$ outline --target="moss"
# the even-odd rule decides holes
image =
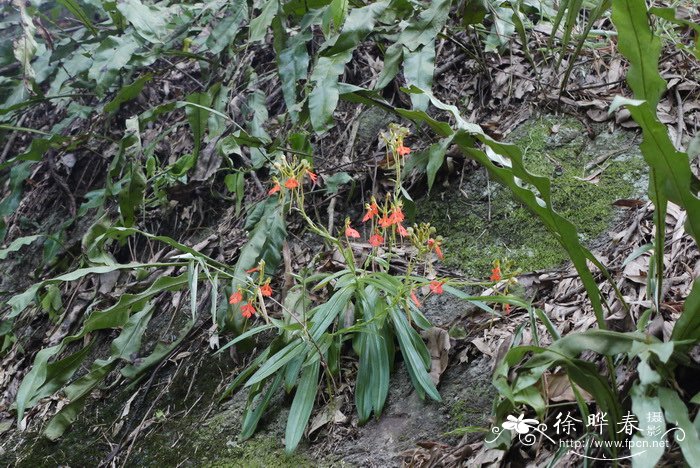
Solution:
[[[302,455],[302,447],[296,454],[286,455],[274,421],[265,421],[260,428],[261,433],[246,441],[238,441],[245,395],[241,394],[221,407],[209,417],[203,418],[207,405],[214,405],[218,395],[217,386],[228,367],[218,359],[211,357],[203,360],[197,374],[173,376],[174,381],[168,392],[159,401],[152,414],[156,422],[141,433],[131,451],[128,464],[138,466],[215,466],[219,467],[316,466],[319,462]],[[122,389],[108,402],[103,401],[91,402],[86,410],[58,442],[50,442],[39,433],[25,434],[26,443],[17,453],[0,455],[1,465],[16,463],[21,466],[65,465],[70,466],[96,466],[105,459],[113,448],[99,434],[103,430],[110,434],[111,427],[133,390]],[[134,425],[141,421],[141,411],[147,407],[159,390],[153,389],[142,406],[138,397],[131,410],[136,412]],[[199,400],[199,404],[190,412],[194,403]],[[195,383],[190,387],[192,378]]]
[[[613,204],[616,199],[634,197],[639,190],[639,181],[645,178],[645,164],[631,141],[633,137],[630,133],[602,134],[592,143],[581,124],[575,119],[547,116],[525,125],[514,132],[510,140],[523,150],[525,167],[532,173],[548,177],[552,182],[552,203],[556,210],[576,225],[584,243],[591,244],[609,229],[615,215]],[[460,190],[433,194],[428,200],[418,204],[418,220],[431,222],[445,238],[446,265],[459,269],[470,275],[482,277],[489,275],[491,262],[497,258],[508,258],[514,261],[518,269],[529,271],[557,266],[567,258],[566,253],[538,219],[512,196],[508,190],[488,181],[484,170],[476,170],[464,183]],[[629,145],[630,150],[607,160],[596,184],[583,180],[586,165],[601,156]],[[556,134],[551,131],[553,125],[560,125]]]

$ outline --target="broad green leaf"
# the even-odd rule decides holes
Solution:
[[[316,363],[306,366],[303,371],[292,403],[287,421],[285,436],[285,446],[287,452],[290,453],[294,451],[302,437],[312,411],[317,394],[319,373],[321,363],[319,359]]]
[[[119,205],[124,227],[132,227],[135,222],[135,214],[137,209],[143,204],[145,191],[147,184],[146,178],[140,163],[135,160],[129,163],[129,172],[128,181],[119,194]]]
[[[51,347],[42,349],[36,355],[31,370],[26,374],[19,387],[16,395],[17,423],[19,427],[22,427],[22,420],[24,417],[24,413],[28,406],[28,404],[33,398],[36,391],[44,384],[46,377],[48,360],[59,351],[61,345],[56,345]]]
[[[683,313],[678,319],[674,325],[671,339],[676,341],[687,340],[689,339],[695,342],[700,338],[700,283],[696,280],[693,284],[691,291],[685,301],[683,309]]]
[[[254,408],[252,408],[253,402],[249,400],[246,410],[243,416],[243,421],[240,436],[240,438],[244,440],[252,436],[271,399],[277,392],[282,382],[283,377],[283,373],[278,373],[272,382],[265,391],[263,396],[258,401]]]
[[[168,9],[157,5],[145,5],[139,0],[123,0],[118,3],[117,8],[128,22],[134,27],[138,34],[148,41],[155,44],[162,44],[169,33],[167,27],[170,14]]]
[[[44,237],[42,233],[37,235],[26,236],[18,238],[11,242],[9,246],[5,248],[0,250],[0,260],[5,260],[10,253],[16,252],[24,246],[29,245],[38,239]]]
[[[264,39],[268,29],[279,9],[279,0],[266,0],[259,15],[254,18],[250,21],[249,32],[249,42],[257,42]]]
[[[435,60],[435,45],[433,40],[419,47],[414,52],[407,48],[404,52],[404,64],[403,69],[406,82],[408,86],[415,86],[422,89],[432,89]],[[422,111],[426,111],[430,102],[429,96],[422,94],[410,94],[413,108]]]
[[[427,351],[425,344],[421,342],[423,349],[416,349],[417,342],[411,337],[411,332],[416,333],[411,328],[402,312],[392,307],[389,311],[399,343],[407,368],[416,387],[416,390],[422,390],[418,395],[426,394],[436,401],[441,401],[441,398],[427,371],[424,356]],[[430,359],[428,354],[428,366],[430,363]]]
[[[234,278],[231,285],[231,291],[236,290],[245,283],[246,271],[256,266],[260,260],[265,260],[266,272],[274,272],[282,260],[282,249],[286,236],[286,226],[284,218],[283,206],[278,203],[275,197],[270,197],[256,206],[247,221],[246,229],[252,229],[249,234],[248,242],[241,248],[234,272]],[[234,305],[233,310],[233,324],[237,332],[242,331],[243,323],[239,305]],[[222,325],[227,317],[219,317],[218,323]]]
[[[434,41],[435,37],[440,33],[447,19],[452,2],[449,0],[437,0],[429,3],[429,7],[421,12],[416,21],[411,21],[399,36],[396,43],[401,43],[411,51],[415,51],[420,47],[428,44]]]
[[[250,378],[245,385],[247,387],[260,383],[280,369],[289,362],[308,350],[310,345],[305,342],[300,340],[296,340],[269,358]],[[281,372],[277,375],[283,375]]]
[[[206,109],[211,105],[211,96],[207,93],[203,92],[190,94],[185,100],[189,103],[194,104],[185,108],[189,124],[193,134],[194,144],[193,156],[194,156],[192,165],[196,164],[206,130],[209,113]]]
[[[147,83],[152,79],[153,75],[148,72],[137,79],[132,83],[121,88],[113,99],[104,106],[104,111],[110,113],[115,112],[119,109],[121,105],[138,97],[146,83]]]
[[[348,50],[334,55],[330,57],[319,57],[318,61],[315,66],[310,79],[314,86],[308,98],[308,103],[311,123],[314,129],[317,133],[322,133],[333,127],[333,113],[337,105],[339,99],[338,76],[343,73],[345,65],[352,57],[352,51]]]
[[[233,0],[229,5],[227,10],[229,14],[222,19],[213,29],[206,41],[206,45],[210,52],[216,55],[223,51],[235,38],[244,22],[248,19],[248,4],[243,0]]]
[[[96,360],[93,364],[89,373],[75,381],[65,389],[66,397],[71,400],[70,404],[64,407],[51,419],[44,432],[47,438],[55,440],[61,437],[67,427],[74,422],[83,406],[87,397],[91,392],[115,367],[119,359],[128,361],[140,348],[142,338],[154,309],[151,303],[141,311],[131,316],[120,334],[112,343],[110,348],[111,354],[107,360]]]
[[[642,431],[638,431],[633,435],[632,440],[635,444],[630,449],[634,468],[654,468],[657,464],[664,452],[664,446],[659,442],[666,430],[666,425],[662,422],[658,422],[653,425],[658,431],[658,435],[649,434],[646,427],[642,426]],[[657,413],[662,415],[662,410],[658,396],[652,396],[647,394],[641,385],[635,384],[630,391],[632,412],[637,416],[638,421],[647,421],[650,414]]]
[[[41,288],[47,285],[76,280],[88,275],[109,273],[110,272],[123,269],[134,269],[150,267],[169,266],[173,264],[165,264],[153,263],[149,264],[137,263],[131,263],[127,264],[119,264],[98,266],[78,269],[72,272],[61,275],[57,277],[36,283],[23,292],[10,298],[6,303],[11,306],[11,310],[5,319],[13,318],[25,310],[30,303],[34,301],[36,295]]]
[[[12,2],[19,9],[20,15],[20,23],[22,31],[21,35],[15,40],[13,50],[14,56],[20,64],[23,74],[26,79],[33,79],[36,75],[31,63],[37,50],[38,45],[34,37],[36,33],[36,28],[26,9],[24,2]]]
[[[675,390],[663,387],[657,389],[659,400],[664,411],[666,421],[676,426],[677,430],[673,431],[675,441],[680,447],[685,459],[689,466],[700,466],[700,438],[696,428],[689,418],[688,409]]]
[[[292,122],[296,122],[301,109],[298,100],[298,81],[306,79],[310,60],[307,49],[307,43],[312,37],[311,27],[318,16],[316,12],[311,12],[302,20],[299,33],[291,37],[287,33],[282,23],[281,18],[277,17],[273,23],[274,39],[273,44],[276,52],[277,70],[280,80],[283,96]]]
[[[362,40],[371,32],[378,17],[387,7],[387,2],[376,2],[364,7],[353,9],[348,16],[341,32],[326,42],[315,66],[310,79],[314,87],[310,94],[308,103],[311,123],[316,133],[323,133],[332,127],[333,113],[337,105],[339,97],[338,76],[343,73],[345,65],[352,57],[352,53]]]
[[[627,81],[636,98],[648,101],[652,109],[656,109],[659,99],[666,88],[665,81],[658,72],[658,63],[662,47],[660,38],[654,35],[650,28],[646,7],[646,2],[642,0],[613,0],[612,20],[618,32],[618,46],[620,51],[629,61],[630,65],[627,75]]]
[[[179,333],[178,337],[170,343],[158,342],[152,352],[147,356],[139,359],[137,363],[128,364],[119,371],[123,376],[130,379],[134,379],[144,374],[144,372],[154,365],[160,362],[178,346],[188,335],[194,327],[194,322],[188,320]]]
[[[129,62],[139,46],[132,36],[128,35],[122,36],[109,36],[102,41],[92,55],[93,62],[88,71],[88,77],[98,83],[97,84],[98,93],[102,93],[112,85],[123,69]]]
[[[440,142],[432,144],[426,151],[428,156],[427,170],[428,184],[429,191],[430,191],[434,183],[437,173],[442,166],[447,149],[452,141],[452,137],[448,137],[441,140]]]

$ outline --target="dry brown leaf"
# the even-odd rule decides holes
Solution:
[[[440,377],[448,365],[449,351],[451,346],[448,331],[438,327],[434,327],[427,331],[428,337],[428,347],[431,357],[431,365],[430,376],[434,384],[436,385],[440,382]]]

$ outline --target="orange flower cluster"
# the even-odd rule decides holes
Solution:
[[[492,269],[492,273],[490,277],[491,282],[492,281],[499,281],[502,279],[500,267],[499,265],[495,265]]]
[[[255,303],[259,295],[266,297],[271,297],[273,294],[273,290],[270,284],[270,277],[263,283],[258,285],[256,289],[252,294],[250,291],[245,291],[240,288],[229,297],[229,304],[235,305],[240,304],[241,315],[247,319],[251,318],[256,312]],[[248,271],[260,271],[259,267],[257,267]],[[248,300],[245,296],[249,296]]]
[[[371,220],[374,224],[374,219],[378,218],[377,225],[384,231],[396,225],[396,232],[402,237],[406,237],[408,233],[407,229],[402,224],[405,218],[400,201],[388,203],[382,208],[377,204],[376,199],[372,196],[371,203],[366,205],[366,212],[362,220],[363,224]],[[374,248],[384,243],[384,238],[378,229],[375,229],[375,233],[370,239],[370,243]]]
[[[294,163],[290,164],[283,158],[281,162],[275,164],[281,175],[284,182],[283,184],[278,177],[273,177],[273,185],[267,192],[269,196],[282,192],[283,187],[291,191],[300,187],[303,182],[304,176],[308,177],[312,184],[316,185],[318,181],[318,175],[311,170],[308,163],[305,159],[299,163]]]

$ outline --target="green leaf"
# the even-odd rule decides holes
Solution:
[[[9,254],[15,252],[19,250],[24,246],[29,245],[38,239],[45,236],[41,234],[37,234],[39,235],[34,235],[21,237],[14,240],[9,246],[5,248],[0,250],[0,260],[5,260]]]
[[[98,93],[102,93],[111,86],[119,75],[121,71],[130,61],[133,55],[138,49],[138,45],[132,36],[128,35],[122,36],[109,36],[103,40],[95,50],[93,54],[93,62],[88,71],[88,78],[96,82]]]
[[[345,172],[335,172],[334,174],[328,177],[323,177],[326,193],[330,194],[334,194],[338,193],[340,186],[347,184],[353,180],[349,174]]]
[[[403,69],[406,82],[408,86],[415,86],[422,89],[432,89],[435,60],[435,45],[433,40],[419,47],[414,52],[407,48],[404,50],[404,65]],[[413,108],[419,110],[426,111],[430,102],[429,96],[422,94],[411,94],[410,96]]]
[[[294,399],[292,403],[287,421],[285,436],[285,446],[287,453],[293,452],[296,448],[303,435],[306,426],[310,417],[317,394],[319,373],[321,361],[319,360],[314,363],[305,367],[301,375]]]
[[[147,184],[146,178],[140,163],[136,160],[129,163],[129,174],[128,181],[119,194],[119,205],[124,227],[133,227],[135,220],[135,211],[143,204],[145,191]]]
[[[337,105],[339,97],[338,76],[343,73],[345,65],[352,57],[353,51],[366,36],[371,32],[378,17],[387,7],[387,2],[376,2],[364,7],[354,9],[350,12],[341,32],[329,40],[324,45],[310,79],[314,86],[310,94],[308,103],[311,123],[316,133],[322,133],[333,127],[333,113]]]
[[[248,242],[241,248],[234,272],[234,278],[231,285],[231,290],[236,291],[239,286],[243,286],[246,280],[246,271],[256,266],[260,260],[264,260],[266,265],[266,271],[273,272],[281,262],[283,245],[286,238],[286,228],[284,217],[283,206],[278,203],[275,197],[270,197],[256,206],[246,222],[246,229],[251,229]],[[243,323],[239,305],[234,305],[233,310],[234,327],[239,333],[242,329]],[[219,317],[219,323],[223,324],[225,317]]]
[[[217,55],[227,47],[235,38],[244,22],[248,19],[248,4],[243,0],[233,0],[229,5],[227,9],[229,14],[222,19],[214,28],[209,36],[206,40],[206,45],[211,53]]]
[[[208,106],[211,106],[211,96],[207,93],[194,93],[186,97],[186,101],[191,104],[186,107],[186,112],[189,124],[193,134],[194,144],[193,154],[194,158],[192,165],[196,164],[197,159],[201,148],[201,144],[206,131],[209,114]]]
[[[63,6],[91,32],[94,36],[98,36],[98,31],[90,20],[89,16],[87,14],[78,3],[77,1],[73,0],[59,0],[56,2]]]
[[[664,411],[666,421],[670,424],[675,425],[679,430],[674,431],[675,437],[675,442],[679,445],[684,456],[685,461],[690,466],[700,466],[700,439],[695,425],[690,421],[687,407],[675,391],[671,389],[662,387],[657,389],[659,400]]]
[[[148,41],[155,44],[162,44],[169,33],[167,27],[170,14],[168,9],[154,5],[145,5],[139,0],[123,0],[118,3],[117,8],[128,22],[132,25],[139,35]]]
[[[40,350],[36,355],[31,369],[24,378],[18,389],[16,396],[17,420],[18,427],[22,427],[22,420],[24,417],[24,413],[35,393],[44,383],[46,378],[48,360],[61,349],[59,344],[51,347]]]
[[[440,33],[447,19],[451,5],[451,0],[437,0],[429,3],[429,7],[420,13],[416,21],[411,21],[405,29],[401,33],[397,41],[405,46],[411,51],[415,51],[420,47],[428,44],[434,41],[435,37]]]
[[[249,42],[257,42],[264,39],[268,29],[279,9],[279,0],[266,0],[259,15],[254,18],[250,21],[249,32]]]
[[[271,399],[277,392],[282,382],[283,374],[279,373],[265,391],[262,397],[254,408],[251,408],[253,402],[249,399],[248,405],[244,414],[240,437],[244,440],[252,436]]]
[[[146,83],[147,83],[152,79],[153,75],[147,72],[132,83],[121,88],[113,99],[104,106],[104,111],[110,113],[115,112],[119,109],[121,105],[138,97]]]
[[[269,358],[250,378],[244,386],[248,387],[263,381],[303,352],[307,351],[308,349],[307,343],[300,340],[295,340]]]
[[[14,56],[20,64],[24,78],[32,80],[35,76],[35,72],[32,67],[31,62],[34,57],[38,47],[37,43],[34,37],[36,33],[36,28],[26,9],[25,4],[21,2],[17,2],[13,4],[19,9],[20,17],[20,23],[22,30],[22,34],[13,43],[13,50]]]
[[[292,122],[297,122],[300,110],[298,99],[298,81],[306,79],[310,60],[307,48],[307,43],[313,37],[311,28],[319,16],[317,10],[307,14],[301,22],[300,31],[292,37],[288,35],[279,16],[273,21],[274,40],[273,44],[276,52],[277,70],[280,80],[283,96]]]
[[[618,46],[621,53],[628,59],[630,65],[627,75],[627,81],[636,98],[647,100],[652,109],[656,109],[661,94],[666,90],[666,83],[658,71],[658,63],[662,47],[660,38],[654,35],[650,29],[645,0],[613,0],[612,20],[618,32]]]
[[[428,184],[429,191],[430,191],[434,183],[435,178],[444,161],[445,154],[452,140],[451,136],[443,139],[439,142],[431,145],[426,151],[428,156],[427,170]]]
[[[40,289],[46,285],[76,280],[89,275],[107,273],[118,270],[125,269],[135,269],[149,267],[156,267],[172,264],[142,263],[131,263],[127,264],[121,264],[107,265],[78,269],[72,272],[61,275],[57,277],[36,283],[23,292],[14,296],[7,301],[7,304],[11,306],[11,311],[4,319],[12,318],[20,314],[30,303],[34,301],[36,295]]]
[[[683,312],[674,325],[672,333],[671,339],[675,341],[691,340],[694,344],[700,337],[700,283],[696,280],[693,284],[691,291],[684,303]]]
[[[433,399],[441,402],[441,398],[426,369],[425,354],[427,354],[427,349],[421,339],[420,344],[410,334],[418,334],[411,328],[402,312],[398,309],[392,307],[389,311],[399,343],[400,348],[405,360],[407,368],[413,380],[417,390],[422,390],[419,395],[424,392]],[[428,367],[430,364],[430,358],[428,353]],[[420,345],[422,345],[422,349],[417,348]]]

